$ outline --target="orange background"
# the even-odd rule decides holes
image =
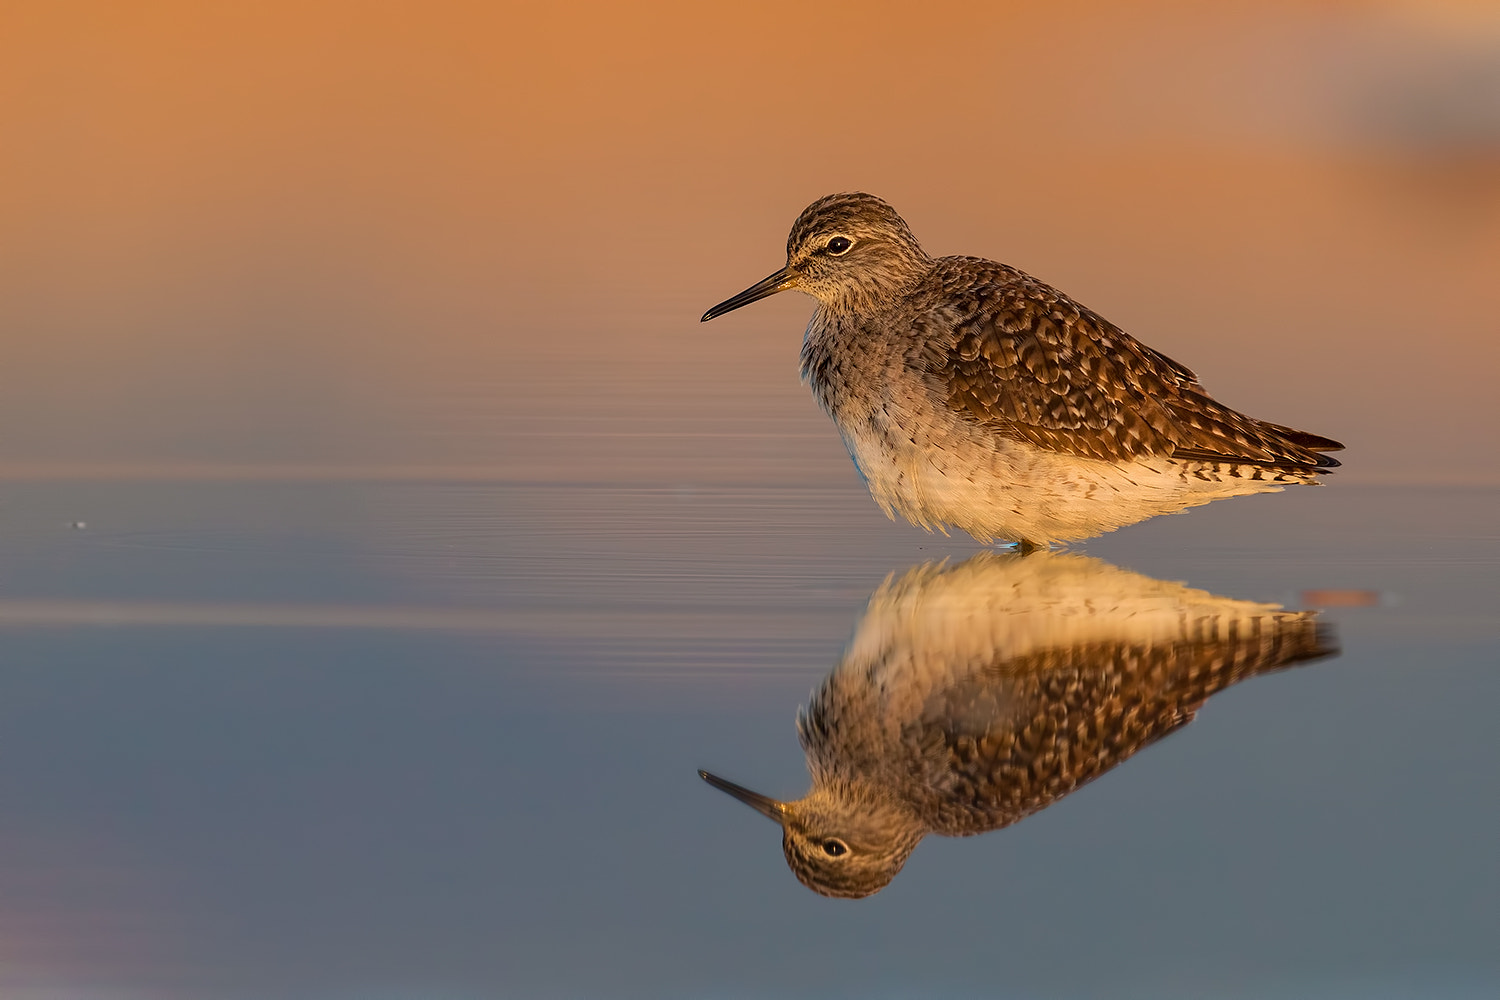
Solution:
[[[1043,277],[1196,371],[1221,399],[1254,414],[1346,440],[1345,482],[1426,478],[1495,482],[1500,309],[1500,21],[1491,3],[801,4],[710,5],[361,3],[59,3],[10,5],[0,19],[0,339],[0,460],[14,475],[106,466],[126,475],[164,468],[319,470],[442,468],[489,476],[762,478],[774,474],[847,479],[848,461],[794,376],[797,345],[811,303],[791,294],[701,327],[700,311],[779,266],[789,223],[811,199],[834,190],[869,189],[897,205],[931,252],[993,256]]]

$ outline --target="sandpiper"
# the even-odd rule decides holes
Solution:
[[[786,862],[800,881],[822,895],[850,898],[868,896],[890,882],[925,835],[968,836],[1006,827],[1052,804],[1188,723],[1209,697],[1247,678],[1337,654],[1337,641],[1315,614],[1227,598],[1128,571],[1078,554],[981,554],[963,563],[920,565],[875,591],[839,665],[818,688],[796,724],[813,783],[806,797],[781,802],[701,770],[700,777],[779,823]]]
[[[703,322],[783,290],[797,289],[818,300],[801,349],[801,373],[833,420],[874,499],[891,518],[898,513],[928,530],[961,529],[983,542],[1008,541],[1025,549],[1087,538],[1149,518],[1230,496],[1279,490],[1286,484],[1309,484],[1340,463],[1322,453],[1343,447],[1331,439],[1246,416],[1213,400],[1188,368],[1144,345],[1068,296],[1018,269],[978,257],[930,257],[892,206],[868,193],[845,193],[822,198],[805,209],[790,231],[785,267],[703,314]]]

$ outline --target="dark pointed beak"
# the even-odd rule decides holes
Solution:
[[[795,287],[798,279],[795,273],[785,267],[740,293],[709,309],[699,321],[704,322],[784,290]]]
[[[782,825],[791,817],[786,804],[755,792],[700,769],[698,775],[712,786],[728,794]]]

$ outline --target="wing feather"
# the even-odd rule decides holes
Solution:
[[[1055,289],[1013,268],[971,258],[947,258],[938,262],[942,307],[927,317],[947,329],[926,329],[924,356],[919,361],[936,392],[955,410],[997,433],[1063,453],[1118,462],[1151,455],[1282,470],[1320,471],[1339,464],[1319,452],[1343,447],[1333,440],[1250,418],[1211,399],[1190,369],[1147,347]]]

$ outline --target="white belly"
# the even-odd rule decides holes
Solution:
[[[1280,481],[1217,474],[1214,466],[1196,462],[1190,467],[1156,455],[1120,464],[1048,451],[1025,442],[986,436],[981,429],[958,418],[942,418],[920,422],[926,432],[911,435],[894,422],[863,420],[840,428],[849,451],[877,503],[893,518],[897,513],[927,530],[961,529],[983,542],[1023,540],[1037,544],[1081,540],[1152,517],[1230,496],[1280,490]]]

